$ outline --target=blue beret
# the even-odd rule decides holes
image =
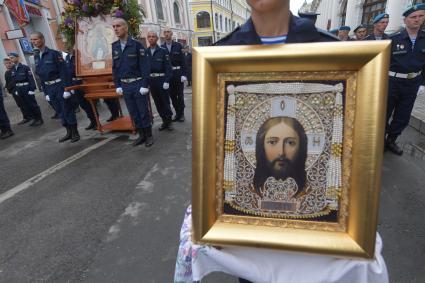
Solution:
[[[18,53],[14,52],[9,52],[8,55],[10,57],[19,57]]]
[[[338,29],[341,30],[345,31],[349,31],[352,29],[348,26],[342,26]]]
[[[354,31],[355,32],[359,29],[363,28],[367,28],[367,26],[363,24],[361,24],[355,28]]]
[[[379,22],[381,20],[385,18],[389,18],[389,14],[385,13],[383,13],[376,15],[373,19],[373,24],[375,24]]]
[[[419,10],[424,10],[425,8],[425,4],[417,4],[419,5],[414,5],[409,7],[404,11],[402,15],[405,17],[409,16],[410,14]]]

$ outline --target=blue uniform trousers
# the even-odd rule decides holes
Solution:
[[[75,90],[75,92],[73,95],[77,101],[76,105],[79,105],[85,112],[87,116],[91,121],[95,121],[95,116],[92,108],[90,104],[86,98],[85,100],[84,93],[85,95],[84,91],[80,90]]]
[[[16,86],[16,90],[14,90],[18,92],[18,95],[22,102],[24,110],[26,108],[26,112],[30,119],[34,119],[41,120],[42,118],[40,108],[36,100],[35,95],[30,95],[28,94],[29,90],[29,86]]]
[[[4,107],[3,96],[3,95],[0,89],[0,128],[3,132],[4,131],[10,130],[10,122]]]
[[[169,92],[169,90],[164,90],[163,87],[164,81],[164,77],[154,77],[149,79],[149,83],[151,94],[158,112],[160,116],[164,121],[171,120],[173,114],[171,110]]]
[[[181,71],[179,70],[173,70],[173,74],[172,78],[170,82],[170,97],[177,116],[180,116],[184,114],[184,110],[185,106],[184,101],[184,85],[181,81]]]
[[[23,102],[21,97],[19,95],[15,94],[15,91],[13,91],[12,97],[13,97],[16,103],[16,104],[21,111],[22,114],[24,119],[28,119],[28,120],[32,119],[32,118],[27,108],[25,108],[25,106]]]
[[[126,105],[132,119],[133,119],[136,129],[142,129],[151,127],[151,122],[149,106],[149,94],[142,95],[139,91],[142,85],[140,81],[130,83],[122,83],[123,94]]]
[[[75,99],[72,98],[72,95],[70,98],[66,99],[63,98],[64,88],[63,84],[61,82],[51,85],[46,85],[44,90],[46,95],[49,95],[50,100],[55,110],[58,114],[64,127],[69,126],[76,125],[77,123],[75,112]]]
[[[416,99],[417,93],[422,81],[422,77],[420,76],[414,79],[389,78],[389,83],[387,107],[387,124],[386,131],[388,135],[395,138],[401,134],[408,124],[410,119],[411,113]],[[393,119],[390,122],[390,117]]]

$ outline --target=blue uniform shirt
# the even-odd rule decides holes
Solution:
[[[286,43],[320,42],[325,41],[338,41],[339,39],[335,36],[325,31],[316,29],[313,22],[307,19],[300,18],[293,15],[291,15],[288,34],[287,33]],[[215,43],[215,45],[249,45],[262,44],[261,40],[256,31],[251,18],[246,23],[234,30],[232,33]]]
[[[421,30],[418,33],[414,47],[406,30],[404,29],[390,36],[391,41],[392,39],[391,50],[391,56],[390,71],[401,73],[409,73],[414,72],[425,71],[425,32]]]
[[[49,81],[55,80],[60,78],[63,82],[64,86],[66,87],[71,85],[71,81],[69,76],[67,76],[66,64],[65,63],[61,52],[45,47],[45,48],[40,57],[40,53],[35,53],[34,57],[36,68],[36,74],[40,77],[42,84],[44,90],[45,86],[44,82]]]
[[[120,40],[116,41],[112,44],[112,52],[113,66],[112,66],[114,82],[116,87],[121,87],[121,79],[128,79],[142,77],[142,87],[147,88],[148,86],[148,78],[150,73],[150,69],[149,62],[145,54],[145,50],[141,43],[135,40],[130,37],[128,37],[127,43],[122,51]]]
[[[172,75],[172,69],[168,53],[164,48],[160,47],[157,45],[152,56],[151,49],[152,48],[147,48],[146,53],[146,54],[149,59],[149,61],[151,69],[151,73],[165,73],[165,82],[169,83],[171,79]]]
[[[20,63],[18,63],[18,65],[13,67],[11,71],[11,77],[16,85],[16,83],[21,83],[28,82],[29,84],[29,91],[35,91],[36,87],[35,82],[30,69],[29,67]]]
[[[183,76],[187,76],[186,66],[185,61],[183,50],[182,51],[183,47],[179,42],[172,41],[171,46],[171,51],[169,51],[166,45],[166,43],[162,44],[161,47],[164,48],[169,55],[170,57],[171,64],[174,68],[180,66],[181,74]]]

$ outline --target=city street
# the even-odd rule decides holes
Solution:
[[[135,136],[128,133],[104,133],[83,130],[90,123],[82,110],[77,114],[82,140],[76,143],[58,143],[57,139],[65,133],[59,121],[50,119],[53,113],[39,93],[37,94],[45,122],[41,127],[33,128],[26,125],[15,125],[22,118],[11,96],[5,97],[5,104],[16,136],[0,142],[0,282],[172,282],[179,241],[179,233],[185,209],[191,201],[191,89],[186,87],[186,122],[173,124],[176,130],[159,132],[160,119],[156,117],[153,132],[155,143],[151,148],[131,146]],[[384,158],[379,226],[378,230],[384,240],[383,253],[389,272],[390,282],[422,282],[425,275],[425,227],[424,223],[425,207],[425,155],[418,145],[425,144],[425,137],[410,127],[400,139],[406,153],[401,157],[386,153]],[[237,279],[226,274],[210,274],[203,282],[237,283]],[[110,116],[106,104],[100,103],[99,110],[103,122]]]

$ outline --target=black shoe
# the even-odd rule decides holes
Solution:
[[[77,128],[77,125],[73,125],[72,127],[71,125],[71,139],[70,137],[71,143],[72,143],[76,142],[80,140],[80,136]]]
[[[95,121],[91,121],[89,125],[84,129],[87,130],[93,130],[97,128],[96,122]]]
[[[162,131],[168,128],[167,122],[163,122],[158,129],[160,131]]]
[[[385,148],[391,152],[395,154],[400,156],[403,154],[403,150],[396,144],[396,139],[398,138],[394,137],[388,136],[385,143]]]
[[[66,127],[66,132],[65,136],[64,136],[58,140],[60,144],[61,143],[71,139],[71,131],[70,126],[66,126],[65,129]]]
[[[111,117],[107,119],[107,122],[110,122],[117,119],[119,117],[115,116],[111,116]]]
[[[185,120],[184,114],[183,116],[182,114],[178,120],[178,122],[184,122]]]
[[[5,130],[7,131],[3,131],[0,136],[0,139],[5,139],[10,137],[14,135],[14,132],[11,130]]]
[[[142,144],[145,143],[146,139],[146,135],[145,134],[144,129],[138,129],[138,133],[139,135],[137,139],[133,142],[133,146],[137,146]]]
[[[24,119],[17,123],[18,125],[22,125],[31,121],[31,119],[22,118]]]
[[[181,117],[181,115],[176,114],[172,120],[174,122],[178,121]]]
[[[151,128],[147,128],[145,129],[144,129],[146,137],[145,147],[150,147],[154,144]]]
[[[50,118],[53,119],[59,119],[59,115],[56,113]]]
[[[167,126],[167,130],[169,131],[173,131],[174,129],[174,128],[171,121],[170,121]]]
[[[29,126],[35,127],[38,126],[42,125],[44,123],[42,119],[35,119]]]

